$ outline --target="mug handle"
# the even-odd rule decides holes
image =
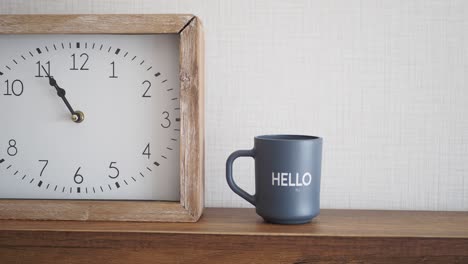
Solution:
[[[238,186],[234,181],[232,173],[233,169],[233,162],[239,157],[251,157],[255,159],[255,153],[254,149],[250,149],[252,150],[239,150],[232,153],[228,158],[226,164],[226,177],[229,187],[237,194],[253,205],[255,206],[255,196],[249,194]]]

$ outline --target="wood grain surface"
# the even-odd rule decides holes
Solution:
[[[148,15],[140,14],[136,15],[120,14],[114,14],[110,15],[2,15],[0,18],[0,34],[98,34],[128,34],[163,33],[179,33],[193,17],[193,15],[182,15],[168,14]]]
[[[195,17],[181,32],[180,59],[180,77],[181,86],[180,90],[181,140],[180,149],[181,203],[190,213],[196,220],[201,216],[204,205],[204,169],[205,155],[204,151],[205,145],[204,138],[205,130],[204,111],[205,113],[204,86],[204,41],[202,25],[199,19]]]
[[[50,263],[51,259],[64,263],[468,263],[468,213],[464,212],[367,211],[363,210],[322,210],[321,214],[309,224],[292,226],[276,225],[266,223],[251,209],[207,209],[204,215],[198,223],[145,223],[58,221],[18,221],[6,220],[0,221],[0,263]]]
[[[194,222],[198,220],[202,214],[204,205],[204,160],[205,156],[204,127],[204,39],[203,30],[200,20],[193,15],[163,14],[131,15],[122,14],[118,15],[0,15],[0,34],[151,34],[171,33],[180,35],[180,54],[178,59],[180,64],[179,78],[181,83],[180,92],[181,123],[180,146],[180,202],[150,201],[90,201],[68,200],[16,200],[0,199],[0,219],[60,220],[103,221]]]

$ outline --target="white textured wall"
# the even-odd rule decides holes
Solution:
[[[198,15],[204,22],[206,34],[207,103],[206,140],[206,197],[208,206],[248,206],[245,202],[232,193],[225,182],[224,169],[225,159],[232,150],[252,147],[254,135],[270,133],[298,133],[324,136],[325,141],[322,186],[322,208],[360,208],[450,210],[468,210],[468,57],[468,2],[424,0],[418,1],[395,0],[331,1],[238,0],[234,1],[90,1],[0,1],[0,12],[5,14],[20,13],[190,13]],[[243,160],[236,164],[236,174],[241,185],[253,190],[253,161]]]

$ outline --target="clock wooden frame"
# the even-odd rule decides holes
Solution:
[[[0,15],[0,34],[178,34],[180,38],[179,72],[180,84],[180,112],[181,116],[180,141],[180,202],[146,201],[107,201],[85,200],[22,200],[0,199],[0,219],[59,220],[121,221],[196,222],[202,214],[204,205],[204,41],[202,25],[199,19],[192,15],[160,14],[162,15]]]

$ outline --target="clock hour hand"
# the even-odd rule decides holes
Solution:
[[[63,101],[70,112],[72,116],[72,120],[77,123],[81,123],[84,119],[84,114],[80,111],[75,111],[71,105],[70,104],[66,97],[66,90],[58,86],[57,81],[51,76],[50,75],[42,65],[42,67],[47,76],[49,80],[49,84],[56,89],[57,93],[57,94]]]

